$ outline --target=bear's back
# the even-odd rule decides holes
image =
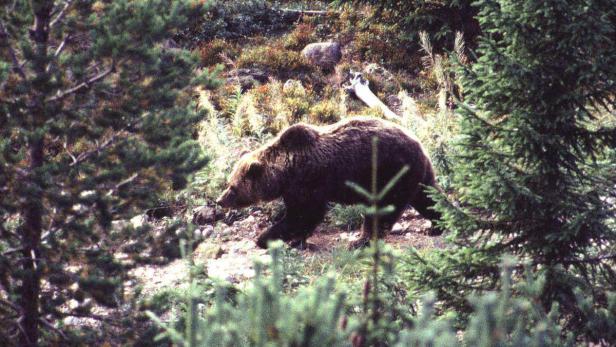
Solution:
[[[376,118],[366,117],[352,117],[340,121],[334,124],[320,128],[321,138],[326,141],[341,142],[351,142],[362,147],[367,146],[371,149],[372,138],[377,137],[382,145],[397,147],[401,146],[415,152],[420,151],[422,155],[426,155],[418,140],[412,133],[392,122]]]

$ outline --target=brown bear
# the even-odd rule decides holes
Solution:
[[[304,124],[294,125],[281,132],[279,136],[261,148],[243,155],[232,172],[227,188],[216,201],[220,206],[230,208],[241,208],[263,201],[269,201],[282,197],[286,208],[284,217],[257,238],[257,246],[265,248],[270,240],[281,239],[292,244],[303,244],[324,217],[330,202],[345,204],[366,203],[365,199],[345,183],[350,180],[368,189],[371,181],[371,164],[372,138],[378,137],[378,188],[382,189],[406,164],[409,170],[381,202],[382,206],[392,205],[396,208],[393,213],[378,218],[378,231],[379,238],[389,231],[409,204],[423,216],[433,221],[440,219],[440,214],[432,209],[434,202],[426,193],[425,187],[436,187],[434,172],[430,160],[417,139],[403,128],[385,120],[365,117],[356,117],[346,119],[334,124],[320,127]],[[350,245],[353,249],[367,244],[372,234],[372,221],[368,216],[363,224],[361,238]],[[433,227],[431,234],[440,234],[440,230]]]

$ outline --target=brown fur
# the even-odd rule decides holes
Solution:
[[[321,127],[304,124],[298,124],[290,127],[268,144],[259,149],[242,156],[232,172],[228,187],[217,201],[221,206],[235,208],[245,207],[261,201],[269,201],[282,197],[286,207],[286,216],[259,237],[257,243],[260,247],[266,247],[269,240],[280,239],[290,242],[304,242],[323,219],[329,202],[345,204],[367,203],[364,199],[344,183],[348,181],[354,182],[363,187],[370,187],[372,137],[378,137],[378,185],[381,189],[403,166],[408,165],[409,170],[383,200],[382,205],[394,205],[394,213],[380,217],[378,235],[383,236],[394,224],[409,204],[425,217],[431,220],[438,220],[441,216],[430,208],[435,204],[424,191],[423,185],[435,187],[435,179],[431,162],[418,141],[404,129],[390,122],[374,118],[358,117],[344,120],[332,125]],[[366,218],[362,230],[362,237],[351,246],[356,247],[365,245],[372,235],[372,218]]]

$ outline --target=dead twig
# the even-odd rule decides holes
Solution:
[[[116,66],[115,62],[112,62],[111,66],[107,69],[102,72],[79,84],[73,87],[63,91],[58,91],[56,95],[45,100],[47,102],[54,102],[59,101],[68,96],[81,90],[81,89],[88,88],[93,84],[103,79],[116,70]]]
[[[50,28],[52,28],[63,19],[66,14],[68,9],[73,2],[73,0],[67,0],[62,8],[54,19],[52,19],[49,25]]]
[[[118,139],[120,134],[123,134],[122,130],[121,132],[115,134],[111,136],[101,144],[97,146],[92,150],[80,153],[76,158],[71,155],[73,162],[69,166],[73,167],[83,162],[93,155],[102,151],[114,144]]]
[[[67,42],[71,37],[71,35],[69,34],[65,36],[65,37],[60,44],[54,53],[54,58],[57,58],[61,53],[65,47]]]

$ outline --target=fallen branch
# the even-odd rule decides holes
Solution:
[[[350,81],[350,85],[347,89],[347,91],[352,92],[363,102],[368,106],[372,108],[376,108],[381,110],[387,119],[399,119],[400,117],[395,113],[386,105],[370,90],[369,86],[369,82],[363,77],[361,73],[357,72],[351,72],[352,76]]]
[[[324,16],[334,14],[334,15],[338,15],[340,13],[332,11],[314,10],[300,10],[284,8],[278,9],[278,11],[285,13],[295,14],[299,15],[320,16]]]

